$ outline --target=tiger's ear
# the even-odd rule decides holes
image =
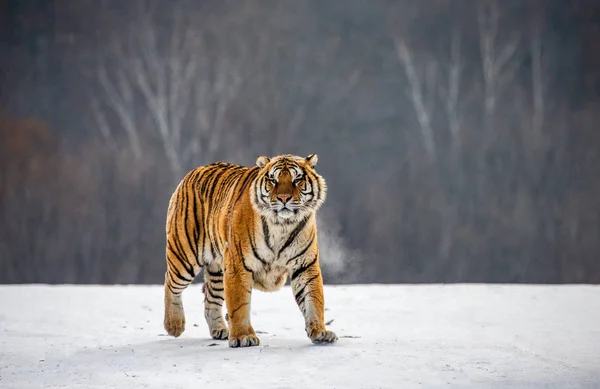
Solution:
[[[271,161],[270,160],[268,157],[264,156],[259,156],[256,161],[256,165],[260,168],[262,168]]]
[[[318,161],[318,155],[315,153],[306,157],[306,161],[311,168],[314,168],[316,165]]]

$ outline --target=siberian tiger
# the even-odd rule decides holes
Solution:
[[[164,326],[168,334],[177,337],[185,330],[185,318],[181,294],[199,272],[204,268],[204,315],[213,339],[228,339],[229,347],[244,347],[260,345],[251,323],[251,293],[253,288],[264,291],[276,291],[284,285],[289,274],[295,299],[304,317],[306,334],[315,344],[336,342],[337,337],[335,333],[326,329],[324,321],[324,299],[317,238],[316,213],[326,199],[327,186],[325,180],[314,170],[318,160],[316,153],[305,158],[287,154],[269,158],[261,155],[252,168],[221,162],[197,168],[188,173],[178,185],[169,202],[166,227],[166,257]],[[228,318],[226,323],[222,314],[222,303],[226,303]]]

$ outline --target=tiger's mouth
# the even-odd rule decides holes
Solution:
[[[278,217],[285,219],[292,218],[290,217],[294,216],[297,212],[298,211],[288,205],[281,205],[272,210],[277,214]]]
[[[291,201],[286,203],[278,202],[272,202],[269,207],[271,211],[278,217],[284,219],[289,219],[293,217],[298,216],[302,211],[303,207],[301,201]]]
[[[286,219],[291,217],[293,216],[295,212],[294,211],[287,208],[280,209],[282,210],[277,211],[277,215],[282,218]]]

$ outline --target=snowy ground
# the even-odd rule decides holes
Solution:
[[[34,286],[0,286],[0,388],[96,387],[127,388],[218,388],[439,388],[600,388],[600,286],[509,286],[489,285],[351,286],[326,287],[326,320],[334,320],[329,326],[341,339],[334,346],[313,346],[305,335],[302,318],[289,288],[272,294],[255,292],[253,296],[253,323],[261,339],[260,347],[230,350],[225,342],[209,339],[203,316],[201,285],[191,286],[184,294],[188,325],[186,332],[178,340],[165,336],[162,326],[162,286]]]

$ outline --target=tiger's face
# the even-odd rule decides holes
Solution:
[[[260,169],[252,195],[253,202],[258,211],[265,216],[290,222],[305,217],[308,213],[318,210],[325,200],[327,190],[325,181],[314,169],[318,160],[317,154],[312,154],[305,158],[291,155],[280,155],[270,159],[264,156],[258,157],[256,163]]]

